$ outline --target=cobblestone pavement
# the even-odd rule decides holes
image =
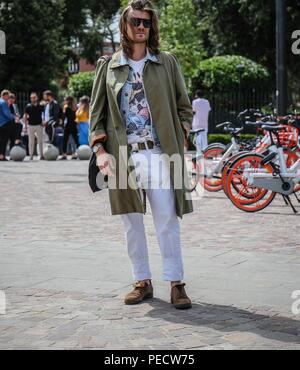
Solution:
[[[292,305],[297,308],[291,293],[300,289],[300,242],[299,233],[300,215],[293,215],[280,198],[260,214],[246,214],[234,208],[223,194],[206,194],[202,200],[195,201],[195,212],[185,217],[181,224],[183,250],[185,263],[187,290],[194,303],[193,310],[178,312],[170,304],[168,284],[161,281],[161,261],[150,211],[145,218],[156,298],[138,306],[123,306],[123,297],[131,288],[131,269],[125,249],[121,218],[111,216],[107,191],[92,196],[86,182],[87,162],[50,162],[0,163],[1,200],[0,205],[0,288],[7,301],[6,314],[0,311],[0,349],[300,349],[300,315],[292,314]]]

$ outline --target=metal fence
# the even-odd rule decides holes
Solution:
[[[206,97],[210,102],[212,109],[210,116],[209,127],[211,133],[215,133],[217,124],[227,121],[231,121],[235,123],[238,113],[243,110],[249,108],[255,108],[260,109],[271,104],[275,105],[275,95],[274,91],[268,91],[264,90],[260,91],[254,90],[249,91],[208,93]],[[23,114],[26,106],[30,100],[30,93],[21,92],[16,94],[17,98],[17,103],[21,114]]]
[[[206,97],[210,102],[212,109],[210,116],[209,125],[209,129],[211,133],[215,133],[217,125],[223,122],[230,121],[237,124],[237,115],[242,111],[249,108],[259,109],[270,106],[270,103],[274,107],[276,106],[275,101],[275,95],[274,91],[268,91],[264,90],[260,91],[254,90],[248,91],[236,91],[212,93],[208,93]]]
[[[30,102],[30,93],[29,93],[20,92],[15,94],[16,96],[16,104],[17,104],[21,115],[23,115],[24,114],[26,105]]]

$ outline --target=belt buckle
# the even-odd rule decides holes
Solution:
[[[131,151],[134,152],[138,152],[139,150],[139,148],[138,143],[135,143],[131,144]]]

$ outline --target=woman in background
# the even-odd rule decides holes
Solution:
[[[77,149],[79,146],[78,133],[76,119],[76,106],[75,106],[73,97],[69,96],[65,99],[63,110],[63,114],[65,125],[64,131],[63,146],[63,154],[61,158],[59,159],[63,160],[67,160],[67,150],[69,138],[72,136],[74,140]],[[77,159],[77,155],[75,150],[75,152],[72,152],[72,159]]]
[[[80,104],[78,109],[76,113],[76,122],[78,123],[79,139],[79,145],[89,145],[89,105],[90,99],[86,96],[85,96],[80,99]]]

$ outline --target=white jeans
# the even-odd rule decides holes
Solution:
[[[35,138],[37,135],[37,140],[39,147],[39,152],[40,156],[43,156],[43,127],[40,125],[35,126],[31,125],[30,124],[28,128],[29,146],[29,151],[30,157],[33,157],[34,154]]]
[[[147,150],[132,155],[132,159],[135,166],[139,185],[145,189],[151,208],[158,241],[161,253],[163,264],[163,275],[162,277],[164,281],[180,281],[184,279],[184,272],[180,236],[180,228],[179,221],[176,214],[175,202],[175,198],[173,186],[166,187],[165,184],[170,181],[169,171],[163,165],[164,171],[157,171],[157,166],[161,157],[161,152],[155,153],[155,150]],[[134,213],[121,216],[124,224],[127,249],[132,265],[133,277],[135,281],[150,279],[152,278],[150,269],[147,243],[143,215]],[[161,185],[157,188],[157,183]]]
[[[196,144],[197,146],[197,153],[200,154],[202,150],[204,150],[208,145],[208,137],[207,130],[202,132],[201,132],[197,134]]]

